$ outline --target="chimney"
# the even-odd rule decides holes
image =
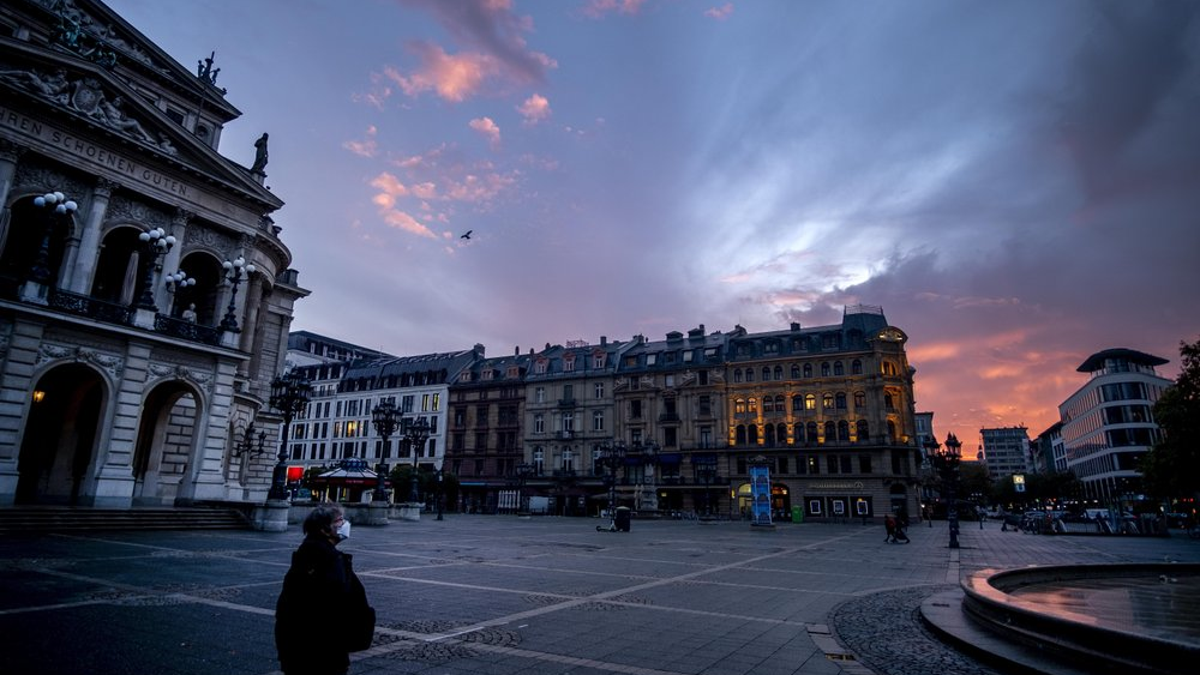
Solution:
[[[518,345],[514,347],[514,356],[519,356],[520,354],[520,349],[519,345]]]
[[[482,358],[485,354],[485,346],[479,342],[474,345],[474,351]]]
[[[607,345],[607,337],[602,335],[601,337],[600,335],[600,346],[603,346],[602,347]]]
[[[792,322],[790,327],[792,332],[796,332],[800,331],[801,327],[800,323],[796,322]]]

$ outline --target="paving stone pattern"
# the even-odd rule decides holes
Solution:
[[[991,674],[985,667],[939,643],[921,625],[915,613],[922,599],[974,569],[1068,562],[1200,560],[1200,543],[1186,538],[1154,539],[1052,537],[963,528],[961,549],[949,551],[945,523],[910,528],[911,544],[884,544],[882,527],[853,524],[783,524],[770,531],[736,522],[634,521],[631,533],[596,532],[594,519],[491,517],[448,515],[445,521],[395,522],[384,528],[358,527],[342,548],[352,554],[379,618],[373,648],[354,655],[350,673],[578,675],[830,675]],[[278,672],[273,643],[273,609],[283,576],[301,536],[297,526],[282,534],[234,531],[82,533],[0,537],[0,674],[13,675],[56,673],[222,675],[266,675]]]

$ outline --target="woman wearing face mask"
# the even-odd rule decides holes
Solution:
[[[350,523],[345,520],[341,506],[334,504],[320,504],[306,517],[303,524],[305,539],[293,554],[291,567],[286,575],[276,608],[275,639],[282,671],[288,675],[340,675],[348,672],[350,652],[369,648],[376,615],[367,602],[364,587],[352,570],[352,556],[337,550],[336,545],[350,535]]]

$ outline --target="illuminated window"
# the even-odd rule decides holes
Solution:
[[[807,394],[804,400],[804,404],[805,410],[811,411],[816,409],[816,398],[814,394]]]
[[[823,409],[828,410],[832,410],[834,407],[834,398],[832,394],[827,393],[823,394],[822,401],[822,405]]]

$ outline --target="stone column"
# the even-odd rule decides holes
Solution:
[[[0,138],[0,250],[4,247],[10,214],[7,206],[9,195],[15,175],[17,163],[21,155],[26,151],[25,147]]]
[[[176,243],[168,253],[163,257],[160,272],[157,276],[157,284],[154,290],[155,303],[161,314],[168,315],[172,314],[173,295],[167,290],[164,279],[167,274],[172,274],[179,269],[184,244],[186,240],[187,228],[188,223],[194,214],[183,209],[177,209],[172,218],[172,223],[168,235],[173,235],[176,239]]]
[[[94,188],[91,201],[84,225],[75,261],[65,285],[72,293],[89,294],[98,262],[101,235],[108,204],[113,191],[121,186],[117,183],[104,178],[99,178]]]

